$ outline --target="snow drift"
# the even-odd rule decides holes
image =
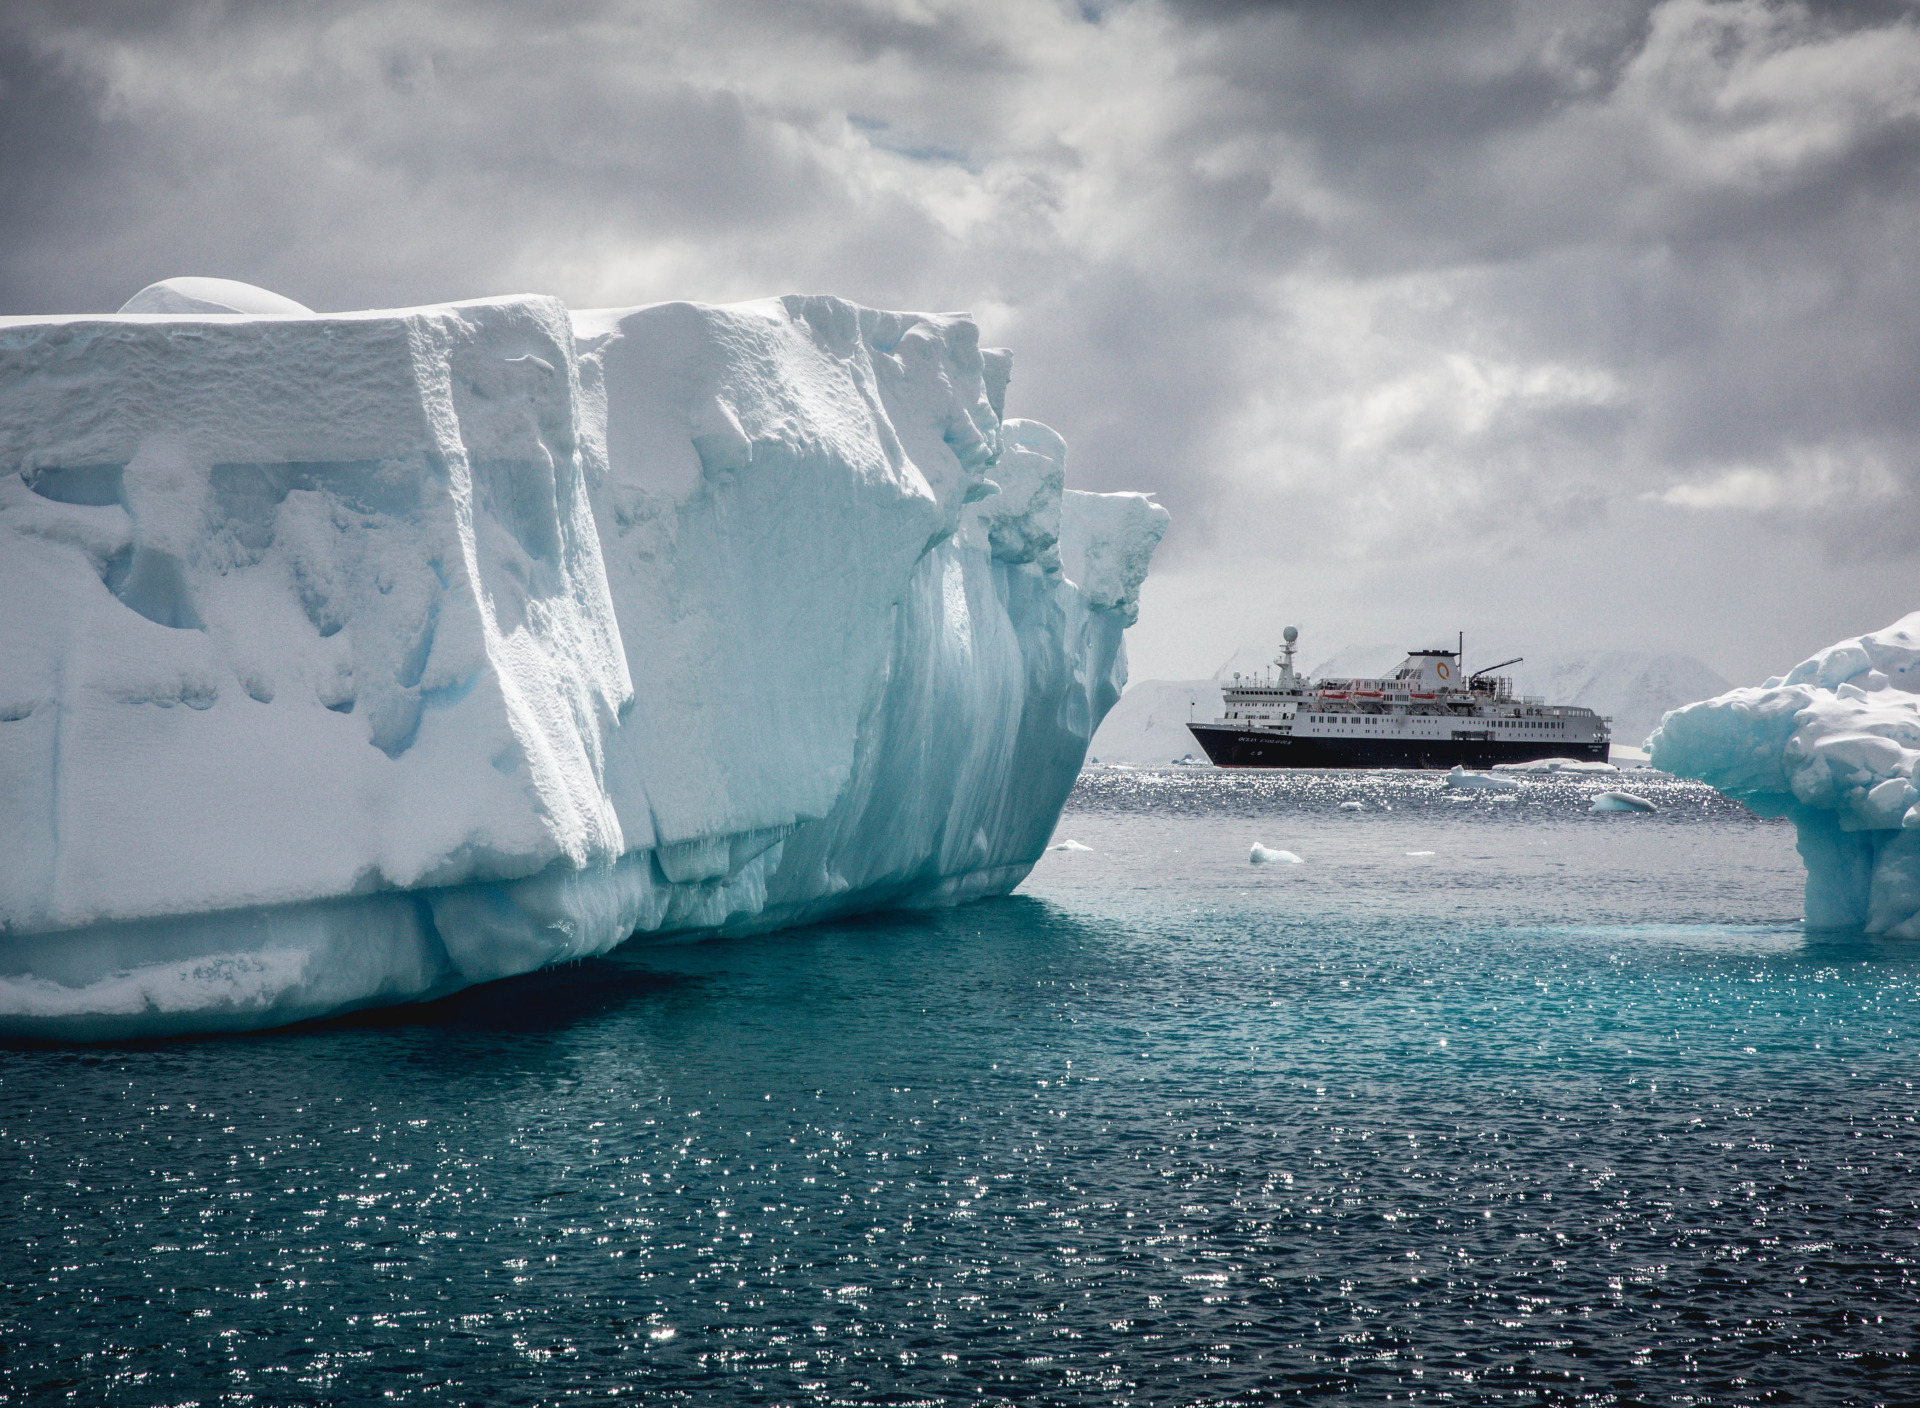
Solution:
[[[1011,889],[1042,853],[1094,729],[1125,683],[1122,638],[1166,514],[1144,497],[1065,491],[1065,445],[1044,425],[1002,418],[1010,362],[963,317],[878,312],[826,297],[574,313],[538,296],[328,316],[244,286],[182,280],[144,290],[121,316],[0,319],[0,817],[0,1031],[84,1037],[269,1025],[367,1004],[412,1000],[608,949],[630,936],[769,927],[883,906],[938,904]]]
[[[1758,687],[1740,688],[1667,714],[1649,742],[1654,767],[1707,782],[1763,815],[1792,818],[1806,868],[1805,921],[1814,928],[1862,928],[1871,933],[1920,938],[1920,742],[1920,612],[1882,630],[1838,643]]]

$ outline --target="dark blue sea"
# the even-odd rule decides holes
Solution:
[[[1518,795],[1448,794],[1430,776],[1096,770],[1081,781],[1048,855],[1013,897],[954,909],[673,947],[646,946],[429,1005],[243,1038],[0,1051],[0,1402],[11,1404],[1244,1404],[1341,1399],[1362,1404],[1920,1404],[1920,945],[1801,931],[1794,836],[1694,785],[1653,778],[1537,782]],[[1642,791],[1660,811],[1592,815],[1588,799],[1606,785]],[[1301,863],[1248,864],[1254,842],[1299,855]]]

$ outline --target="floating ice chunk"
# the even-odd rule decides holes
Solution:
[[[1093,848],[1074,839],[1070,838],[1048,847],[1049,851],[1062,852],[1091,852]]]
[[[1364,805],[1360,801],[1354,800],[1349,800],[1339,803],[1338,809],[1343,811],[1352,812],[1359,812],[1364,810]]]
[[[1607,791],[1594,796],[1590,806],[1590,812],[1652,812],[1657,810],[1656,804],[1643,797],[1622,791]]]
[[[1430,857],[1436,854],[1430,850],[1407,851],[1405,855],[1409,857]]]
[[[1499,773],[1515,772],[1528,773],[1613,773],[1619,770],[1612,763],[1568,758],[1545,758],[1513,763],[1502,763],[1493,765],[1492,771]]]
[[[1270,848],[1257,842],[1252,845],[1248,862],[1255,864],[1280,863],[1285,864],[1302,864],[1302,858],[1290,851]]]
[[[1452,768],[1443,781],[1443,786],[1455,789],[1497,792],[1518,792],[1522,784],[1513,778],[1469,771],[1457,765]]]
[[[139,291],[118,310],[119,314],[167,314],[171,315],[226,314],[313,316],[313,310],[279,294],[243,282],[211,277],[174,277],[151,284]]]

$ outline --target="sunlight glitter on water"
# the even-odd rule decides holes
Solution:
[[[1659,813],[1591,815],[1586,782],[1529,787],[1505,808],[1437,796],[1431,780],[1194,772],[1085,780],[1059,830],[1092,849],[1046,853],[1022,893],[1001,902],[680,948],[642,948],[421,1008],[242,1039],[0,1053],[1,1321],[10,1390],[37,1402],[537,1402],[623,1395],[696,1402],[1249,1403],[1327,1395],[1396,1402],[1915,1402],[1920,964],[1909,945],[1800,931],[1793,834],[1684,784],[1647,781]],[[1249,866],[1252,840],[1300,853],[1300,866]]]

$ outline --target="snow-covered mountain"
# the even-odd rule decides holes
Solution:
[[[1103,763],[1123,763],[1136,766],[1164,765],[1188,755],[1204,761],[1204,754],[1185,726],[1190,718],[1204,721],[1218,712],[1221,691],[1217,680],[1186,681],[1142,680],[1131,685],[1108,713],[1089,748],[1089,757]]]
[[[1724,693],[1732,685],[1703,663],[1692,656],[1622,651],[1535,656],[1501,672],[1513,678],[1515,693],[1542,697],[1550,703],[1581,705],[1611,718],[1615,747],[1641,748],[1666,712]]]
[[[1397,668],[1406,657],[1406,648],[1387,644],[1368,644],[1348,647],[1320,661],[1306,671],[1310,678],[1375,678],[1387,675]],[[1436,643],[1433,648],[1451,648],[1452,642]]]

